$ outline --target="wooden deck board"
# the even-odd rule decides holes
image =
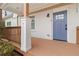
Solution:
[[[47,40],[35,38],[32,38],[32,48],[29,52],[28,51],[29,55],[38,56],[76,56],[74,55],[79,56],[79,45],[74,44],[70,44],[66,42],[59,41],[51,40]]]

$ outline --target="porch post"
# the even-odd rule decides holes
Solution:
[[[0,21],[2,21],[2,9],[0,9]]]
[[[29,14],[29,4],[27,3],[25,4],[24,5],[24,9],[23,13],[24,11],[24,16],[21,20],[21,50],[25,52],[27,52],[30,48],[31,50],[31,36],[30,31],[31,33],[30,28],[30,21],[28,16]]]

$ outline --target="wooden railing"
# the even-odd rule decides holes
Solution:
[[[6,28],[2,28],[3,36],[3,38],[8,39],[6,40],[10,40],[8,42],[12,44],[15,48],[15,50],[23,55],[25,55],[25,51],[24,53],[21,49],[21,27],[4,27]]]
[[[76,32],[77,40],[76,41],[78,45],[79,43],[79,25],[76,30]]]
[[[11,41],[18,42],[16,43],[21,43],[21,27],[7,27],[3,28],[2,32],[3,30],[3,37]]]

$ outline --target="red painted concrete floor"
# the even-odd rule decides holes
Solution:
[[[51,40],[40,39],[36,38],[32,38],[32,48],[27,55],[36,56],[79,56],[79,45],[74,44],[70,44],[66,42],[59,41]]]

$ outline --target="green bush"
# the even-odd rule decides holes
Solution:
[[[1,41],[0,42],[0,55],[3,56],[10,56],[12,53],[14,49],[14,46],[7,42]]]

